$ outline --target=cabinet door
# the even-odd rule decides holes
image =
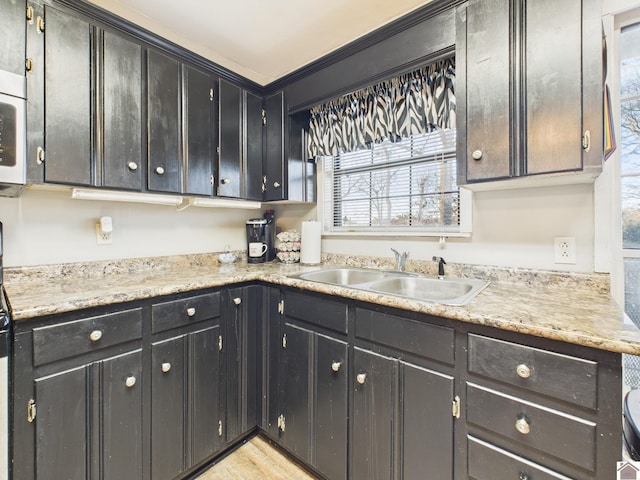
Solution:
[[[286,199],[285,168],[286,163],[284,157],[284,95],[282,91],[265,98],[265,108],[267,121],[266,125],[265,134],[264,177],[265,182],[263,200],[268,201],[282,200]]]
[[[555,172],[581,169],[582,165],[582,0],[565,0],[558,2],[551,0],[523,2],[525,47],[524,51],[525,75],[524,98],[526,102],[526,170],[528,174]]]
[[[218,186],[217,195],[240,198],[241,192],[240,184],[241,180],[242,145],[241,125],[242,115],[242,93],[240,88],[220,78],[219,87],[219,163]]]
[[[280,414],[279,407],[279,382],[280,374],[279,370],[281,346],[280,320],[281,315],[279,311],[281,296],[279,288],[265,287],[266,301],[266,317],[263,323],[263,362],[266,372],[262,380],[262,395],[265,408],[262,412],[262,429],[274,438],[278,438],[278,424],[277,419]]]
[[[148,90],[147,103],[148,127],[148,189],[157,191],[170,192],[180,192],[179,180],[180,174],[179,167],[182,159],[181,138],[180,72],[177,60],[168,57],[154,50],[148,49],[147,60],[147,86]]]
[[[217,144],[217,111],[216,107],[217,97],[217,83],[214,78],[207,74],[188,66],[183,66],[183,76],[185,87],[185,112],[186,124],[184,130],[186,145],[186,193],[211,196],[213,192],[212,176],[214,175],[214,149]]]
[[[184,460],[184,440],[185,436],[184,423],[184,337],[178,337],[169,340],[152,344],[151,349],[152,364],[151,381],[151,462],[151,476],[154,480],[171,479],[177,476],[183,470]]]
[[[361,480],[385,480],[393,478],[394,438],[394,426],[396,418],[398,374],[397,361],[356,347],[354,351],[354,376],[352,430],[352,468],[350,478]]]
[[[189,334],[187,338],[189,355],[189,415],[191,428],[189,437],[191,456],[188,468],[208,458],[223,446],[223,439],[219,429],[222,418],[221,400],[223,392],[221,370],[221,353],[219,346],[220,327],[217,325],[207,329]]]
[[[128,354],[102,361],[101,408],[101,439],[100,446],[101,454],[102,478],[106,480],[118,480],[126,478],[143,478],[142,454],[143,440],[142,420],[143,416],[142,393],[142,354],[141,349]]]
[[[403,467],[402,478],[424,478],[425,472],[429,473],[428,477],[440,480],[453,479],[454,427],[454,418],[451,412],[451,407],[454,396],[454,381],[453,377],[406,363],[401,362],[401,369],[403,378],[401,399],[402,407],[402,427],[403,445],[402,461]]]
[[[472,0],[462,12],[458,27],[457,47],[461,47],[456,56],[466,55],[466,73],[462,67],[458,79],[461,84],[466,86],[466,92],[462,91],[461,99],[466,105],[466,116],[459,124],[459,134],[463,147],[459,153],[463,156],[459,160],[460,183],[511,176],[512,141],[511,128],[511,68],[510,64],[511,52],[510,32],[511,6],[513,2],[509,0]]]
[[[35,380],[36,401],[38,408],[36,420],[36,445],[35,460],[37,477],[43,479],[54,479],[83,480],[88,478],[88,436],[87,371],[85,366]]]
[[[322,335],[316,334],[315,394],[314,437],[314,465],[323,475],[333,480],[345,479],[347,472],[347,425],[348,419],[347,400],[348,396],[347,387],[348,368],[347,359],[347,343]]]
[[[123,37],[107,32],[103,32],[102,39],[102,127],[103,131],[102,144],[102,185],[106,187],[140,190],[142,186],[143,156],[142,91],[142,47]]]
[[[281,426],[281,441],[286,448],[305,461],[310,462],[311,458],[311,406],[312,398],[310,390],[311,368],[312,370],[311,352],[313,333],[286,322],[282,329],[283,333],[281,359],[281,373],[282,385],[280,402],[281,414],[284,418],[284,426]]]
[[[92,184],[91,159],[91,94],[92,90],[91,71],[91,46],[93,29],[89,23],[79,18],[73,17],[51,7],[46,7],[45,60],[45,142],[46,156],[44,182],[80,185],[88,185]]]
[[[3,46],[0,50],[0,70],[24,77],[25,72],[25,18],[26,4],[24,0],[0,0],[0,11],[3,13],[0,16],[0,39]]]
[[[258,200],[262,200],[263,154],[263,105],[262,98],[246,91],[244,93],[244,130],[243,134],[244,144],[244,180],[245,190],[242,194],[243,198]]]

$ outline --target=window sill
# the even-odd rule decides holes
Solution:
[[[340,237],[353,238],[364,237],[373,238],[377,237],[384,238],[392,237],[417,238],[426,238],[424,237],[438,238],[442,237],[449,238],[471,238],[471,232],[451,232],[443,231],[439,232],[427,231],[414,232],[396,231],[379,232],[365,231],[332,231],[330,232],[323,232],[321,237]]]

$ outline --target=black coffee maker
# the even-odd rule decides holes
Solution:
[[[247,220],[246,224],[247,240],[247,263],[264,263],[275,259],[275,229],[274,214],[273,210],[267,210],[262,218],[256,218]]]

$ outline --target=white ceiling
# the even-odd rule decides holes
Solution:
[[[411,11],[432,0],[183,0],[90,0],[95,4],[150,30],[260,84],[265,85],[297,69]]]

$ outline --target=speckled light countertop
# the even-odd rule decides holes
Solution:
[[[450,306],[296,279],[288,275],[340,265],[388,269],[394,267],[390,259],[323,255],[323,266],[287,265],[275,262],[252,265],[242,261],[231,264],[219,264],[217,254],[192,255],[5,269],[5,285],[12,307],[14,320],[19,321],[35,317],[195,290],[257,280],[458,320],[615,352],[640,355],[640,329],[624,318],[623,311],[609,295],[609,275],[578,274],[457,265],[447,265],[447,275],[480,278],[492,281],[489,286],[465,306]],[[426,274],[435,274],[436,265],[431,262],[410,262],[406,270]]]

